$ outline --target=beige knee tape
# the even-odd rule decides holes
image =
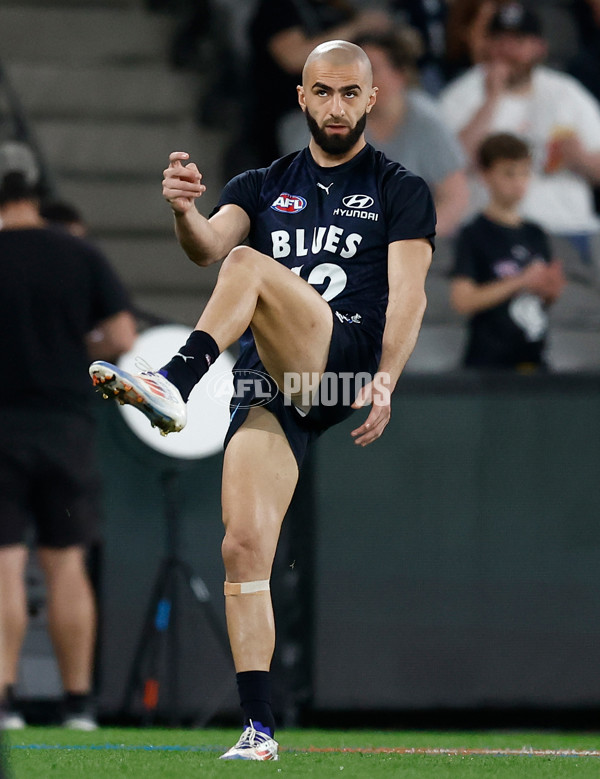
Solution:
[[[270,585],[269,580],[261,580],[257,581],[236,583],[226,581],[224,584],[224,594],[233,596],[249,594],[255,594],[261,592],[270,590]]]

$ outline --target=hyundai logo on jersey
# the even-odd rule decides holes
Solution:
[[[347,196],[342,199],[342,203],[349,208],[361,209],[365,209],[371,207],[374,203],[374,199],[367,195],[358,194],[354,195]]]
[[[307,202],[303,197],[296,195],[291,195],[287,193],[281,193],[271,206],[272,209],[283,213],[298,213],[307,207]]]

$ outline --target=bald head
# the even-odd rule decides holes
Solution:
[[[363,71],[366,82],[365,86],[369,89],[372,85],[372,72],[370,60],[365,53],[359,46],[344,40],[333,40],[322,43],[309,54],[304,66],[302,76],[304,86],[306,86],[307,74],[314,64],[324,64],[336,67],[358,66]]]

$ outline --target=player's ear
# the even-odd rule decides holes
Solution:
[[[366,108],[366,112],[369,114],[371,110],[376,101],[378,89],[378,87],[372,87],[368,102]]]
[[[296,89],[297,89],[298,98],[298,102],[303,111],[307,110],[306,109],[306,105],[305,94],[303,86],[299,85],[298,85]]]

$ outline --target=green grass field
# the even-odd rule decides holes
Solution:
[[[277,738],[281,744],[280,761],[266,764],[219,762],[217,757],[237,740],[240,731],[228,729],[187,730],[103,728],[91,734],[68,731],[57,728],[30,727],[22,731],[10,734],[7,743],[12,779],[111,779],[116,776],[137,779],[183,779],[240,776],[257,771],[267,775],[294,777],[363,777],[367,779],[382,777],[400,777],[406,779],[461,777],[476,779],[491,777],[516,779],[550,777],[554,779],[600,777],[600,735],[544,732],[431,732],[300,730],[278,731]]]

